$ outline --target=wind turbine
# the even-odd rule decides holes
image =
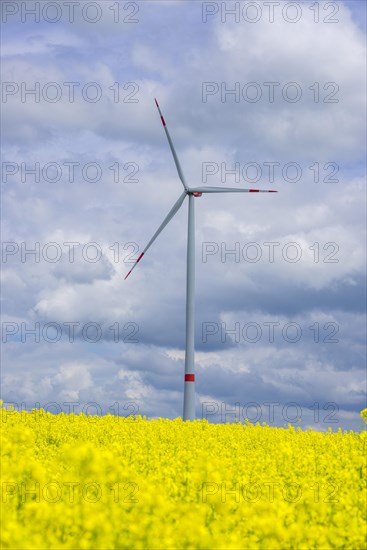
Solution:
[[[250,189],[217,187],[203,187],[191,188],[187,184],[170,135],[168,129],[157,100],[155,99],[156,104],[167,138],[173,157],[179,177],[182,183],[184,190],[140,255],[125,278],[126,279],[165,227],[179,210],[187,196],[189,200],[188,211],[187,259],[186,300],[186,337],[185,360],[184,393],[183,420],[195,420],[195,383],[194,360],[195,341],[194,340],[194,306],[195,278],[195,230],[194,199],[208,193],[239,193],[278,192],[273,190]]]

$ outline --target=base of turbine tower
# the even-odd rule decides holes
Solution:
[[[183,421],[191,421],[195,420],[195,374],[185,374],[184,391],[184,398]]]

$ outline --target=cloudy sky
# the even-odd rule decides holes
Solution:
[[[2,2],[2,381],[2,399],[24,408],[44,406],[53,412],[63,410],[173,417],[182,416],[185,330],[186,202],[126,282],[124,276],[183,190],[153,100],[159,100],[189,185],[274,188],[279,194],[207,195],[196,199],[196,327],[197,417],[219,422],[248,418],[281,426],[300,417],[301,427],[361,429],[359,411],[366,406],[365,335],[365,166],[366,3],[361,1],[316,2],[238,2],[148,1],[128,2],[110,0],[95,2]]]

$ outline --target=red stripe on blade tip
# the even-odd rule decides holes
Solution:
[[[126,280],[130,274],[131,273],[131,269],[125,277],[124,280]]]
[[[185,374],[185,382],[194,382],[195,380],[195,375],[193,374]]]
[[[262,192],[260,191],[267,192],[279,192],[276,190],[265,190],[253,189],[249,189],[249,192]]]
[[[144,252],[142,252],[136,262],[137,264],[139,262],[144,255]]]
[[[161,114],[161,119],[163,126],[166,126],[166,124],[163,116]]]

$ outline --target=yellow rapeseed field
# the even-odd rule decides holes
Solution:
[[[206,421],[184,422],[180,419],[173,420],[117,417],[110,415],[99,417],[68,414],[53,415],[40,410],[25,413],[2,409],[2,512],[1,543],[3,549],[184,549],[322,549],[335,548],[355,550],[366,548],[366,433],[303,431],[299,428],[275,428],[247,423],[212,425]]]

